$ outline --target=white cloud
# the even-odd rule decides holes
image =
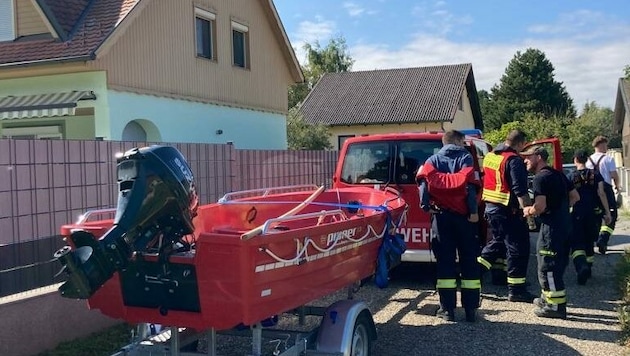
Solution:
[[[466,15],[454,14],[446,9],[446,3],[443,1],[438,1],[432,4],[421,3],[415,6],[411,9],[411,13],[414,18],[414,25],[421,31],[425,31],[434,34],[444,36],[455,31],[461,30],[464,27],[473,23],[472,16]]]
[[[401,48],[392,49],[385,45],[373,44],[362,44],[349,47],[349,52],[355,63],[352,70],[361,70],[438,65],[458,63],[472,63],[478,90],[482,89],[489,90],[493,85],[498,84],[509,62],[518,51],[524,52],[528,47],[542,50],[554,66],[555,81],[563,82],[579,113],[585,102],[594,101],[603,106],[613,108],[619,78],[623,75],[624,66],[630,64],[630,25],[596,12],[581,10],[560,15],[555,23],[531,25],[528,29],[531,38],[519,39],[506,43],[456,42],[447,38],[446,34],[450,32],[455,23],[449,25],[449,20],[455,18],[440,6],[437,8],[425,5],[414,8],[414,15],[420,18],[434,17],[424,28],[418,30],[418,35]],[[460,24],[472,23],[472,19],[460,19]]]
[[[317,42],[325,44],[333,35],[336,29],[336,24],[332,21],[330,21],[318,16],[315,22],[311,21],[303,21],[299,23],[298,28],[294,36],[291,36],[295,52],[300,63],[305,63],[305,52],[303,48],[306,43],[313,44]]]
[[[354,17],[358,17],[362,15],[365,11],[365,9],[357,4],[353,2],[344,2],[343,5],[344,9],[348,12],[349,16]]]
[[[419,35],[401,49],[391,49],[384,45],[358,45],[349,48],[349,55],[356,60],[352,70],[365,70],[412,67],[464,63],[472,63],[477,89],[489,90],[494,84],[498,84],[509,62],[518,50],[522,52],[531,47],[542,50],[555,67],[555,81],[563,82],[579,113],[585,102],[595,101],[600,105],[613,108],[618,81],[622,74],[623,67],[630,61],[630,39],[624,37],[604,43],[588,44],[560,39],[550,40],[525,40],[512,43],[494,44],[469,42],[461,43],[450,41],[440,36],[428,35]]]

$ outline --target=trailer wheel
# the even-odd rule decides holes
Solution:
[[[372,344],[374,340],[372,331],[373,325],[369,317],[362,313],[357,319],[354,326],[351,344],[350,347],[351,347],[350,354],[352,356],[370,356],[371,352]]]

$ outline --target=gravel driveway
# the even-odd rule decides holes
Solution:
[[[465,323],[462,308],[456,310],[456,322],[446,322],[434,316],[438,306],[438,297],[435,293],[430,268],[414,265],[404,265],[395,270],[388,288],[380,289],[371,283],[361,288],[355,298],[366,302],[372,311],[377,328],[378,338],[374,345],[374,356],[457,355],[562,355],[630,355],[630,349],[624,348],[618,344],[620,326],[616,309],[619,304],[619,293],[614,284],[615,267],[625,248],[630,248],[630,222],[626,216],[624,221],[620,222],[611,241],[610,250],[606,256],[596,255],[593,276],[584,287],[577,285],[575,272],[571,263],[565,275],[569,305],[567,320],[537,318],[533,313],[534,306],[530,304],[507,302],[507,287],[485,285],[482,290],[482,303],[476,323]],[[218,350],[220,355],[246,355],[251,349],[250,338],[240,342],[229,336],[221,337]],[[537,283],[535,257],[531,256],[528,277],[531,292],[538,294],[540,290]],[[345,297],[345,291],[319,300],[313,304],[324,306]],[[296,325],[296,317],[283,317],[279,326]],[[309,317],[307,325],[316,325],[320,320],[316,317]],[[272,345],[266,343],[263,348],[271,355]],[[537,235],[531,234],[532,248]]]
[[[569,302],[567,320],[537,318],[533,313],[534,306],[530,304],[507,302],[507,288],[487,285],[482,289],[482,302],[477,323],[468,323],[464,321],[463,309],[456,310],[456,322],[447,322],[433,316],[438,307],[438,298],[431,281],[420,276],[427,273],[426,268],[405,265],[395,273],[389,287],[381,290],[372,285],[362,288],[357,295],[358,299],[365,300],[373,312],[378,331],[378,339],[375,344],[374,355],[582,355],[621,355],[630,353],[618,344],[620,326],[616,309],[619,304],[619,293],[614,285],[614,274],[616,264],[630,240],[630,224],[627,220],[620,223],[611,242],[610,250],[606,256],[596,255],[592,279],[584,286],[577,285],[575,272],[571,263],[565,275]],[[532,255],[528,277],[531,291],[536,294],[540,291],[536,277],[536,261]],[[534,244],[536,235],[532,234],[530,239]]]

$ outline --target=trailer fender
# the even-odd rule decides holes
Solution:
[[[340,353],[346,356],[350,356],[350,346],[352,341],[354,328],[357,319],[362,318],[367,318],[368,322],[368,332],[371,340],[376,340],[376,330],[370,310],[364,302],[353,300],[341,300],[330,305],[326,310],[318,331],[316,344],[317,346],[316,350],[320,352]]]

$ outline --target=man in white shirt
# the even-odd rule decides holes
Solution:
[[[589,158],[586,164],[587,168],[594,169],[600,173],[604,181],[604,187],[611,213],[611,221],[608,225],[601,225],[599,237],[596,243],[598,247],[600,254],[605,254],[607,250],[608,241],[614,230],[616,221],[618,216],[616,198],[616,192],[620,192],[619,179],[615,162],[612,157],[608,156],[606,153],[608,149],[608,139],[603,136],[597,136],[593,141],[592,145],[595,151]]]

